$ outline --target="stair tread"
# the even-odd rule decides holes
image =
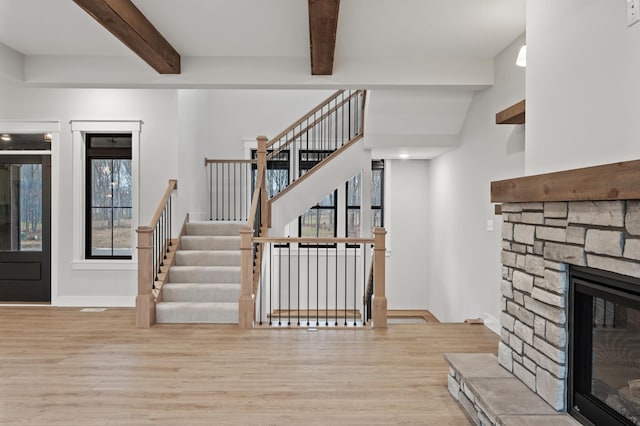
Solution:
[[[179,253],[200,253],[223,254],[235,254],[240,255],[240,250],[232,249],[181,249],[176,252]]]
[[[175,265],[177,266],[172,266],[172,269],[197,269],[203,269],[220,270],[220,269],[227,270],[225,269],[232,270],[239,270],[241,266],[230,265],[232,266],[226,265],[211,265],[207,266],[189,265]]]
[[[164,288],[168,286],[183,286],[187,285],[196,286],[240,286],[240,283],[234,283],[230,282],[228,283],[224,282],[220,283],[216,283],[188,282],[170,282],[165,284],[164,283],[163,288]]]
[[[238,303],[234,302],[181,302],[163,301],[158,303],[157,302],[157,306],[179,306],[181,305],[186,306],[203,307],[201,308],[210,307],[213,305],[218,305],[225,308],[232,309],[238,309]]]
[[[214,239],[231,240],[240,239],[240,236],[230,235],[184,235],[180,238],[187,239]]]
[[[196,221],[187,223],[186,231],[188,235],[220,235],[233,236],[237,235],[238,237],[241,229],[247,226],[247,222],[229,221]]]

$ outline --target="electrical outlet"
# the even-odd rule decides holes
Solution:
[[[631,26],[640,20],[640,0],[627,0],[627,26]]]

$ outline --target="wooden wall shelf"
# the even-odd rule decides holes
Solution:
[[[496,114],[496,124],[525,124],[525,99],[515,104]]]
[[[495,203],[524,202],[572,201],[620,200],[640,199],[640,160],[623,162],[551,173],[491,182],[491,202]]]

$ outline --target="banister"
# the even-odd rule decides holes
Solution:
[[[136,230],[138,237],[137,247],[138,259],[138,290],[136,298],[136,316],[135,323],[138,328],[148,328],[156,322],[155,312],[156,300],[154,294],[155,283],[158,279],[158,275],[172,244],[171,239],[171,195],[177,188],[177,179],[171,179],[149,226],[139,226]]]
[[[155,228],[163,212],[165,206],[172,192],[177,189],[177,183],[178,183],[177,179],[170,179],[169,184],[165,192],[153,217],[149,226],[152,228]]]
[[[280,152],[285,149],[297,139],[301,135],[305,133],[315,126],[331,114],[336,111],[347,103],[353,98],[359,96],[360,91],[355,91],[350,95],[337,104],[319,117],[315,119],[312,123],[307,125],[304,129],[299,131],[295,133],[289,138],[281,145],[271,151],[267,157],[267,159],[271,159]],[[297,126],[293,126],[288,129],[287,133],[295,128]],[[272,145],[278,140],[274,139]],[[285,133],[283,136],[287,135]]]
[[[373,244],[376,240],[373,238],[327,237],[312,238],[314,237],[254,237],[252,242],[261,243],[273,243],[278,244],[291,243],[312,244],[310,243],[319,244],[331,244],[335,243],[358,244]]]
[[[260,170],[259,168],[257,178],[257,185],[255,189],[253,194],[247,223],[251,226],[254,222],[256,217],[262,187],[263,179],[265,171],[264,169]]]
[[[297,126],[307,119],[316,112],[326,105],[326,104],[339,96],[345,91],[343,90],[339,90],[333,94],[315,107],[309,112],[303,116],[293,124],[273,138],[267,144],[267,148],[269,148],[290,131]]]
[[[310,178],[313,174],[330,163],[330,161],[339,155],[344,151],[364,137],[362,134],[360,134],[352,139],[347,143],[343,145],[339,148],[330,154],[322,161],[317,164],[308,171],[302,176],[291,183],[284,189],[277,194],[272,197],[268,200],[269,204],[270,205],[275,202],[280,198],[284,196],[289,192],[299,185],[305,180]]]

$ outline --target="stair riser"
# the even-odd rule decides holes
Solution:
[[[204,285],[200,286],[189,284],[166,284],[162,290],[162,300],[165,302],[227,302],[231,303],[238,302],[241,293],[239,285],[227,284],[229,285],[209,286]]]
[[[172,306],[172,303],[163,303],[157,305],[156,314],[156,319],[158,323],[226,323],[237,324],[239,316],[237,310],[225,309],[217,309],[213,306]]]
[[[183,236],[181,240],[181,250],[240,250],[240,238],[233,236],[220,237],[210,236]]]
[[[177,266],[170,269],[170,282],[179,283],[240,283],[240,267],[183,267]]]
[[[203,251],[183,250],[176,252],[176,265],[181,266],[240,266],[241,260],[240,252],[226,253],[218,251]]]
[[[204,235],[215,236],[240,236],[240,229],[246,228],[246,223],[224,222],[192,222],[187,224],[187,234],[190,235],[206,236]]]

